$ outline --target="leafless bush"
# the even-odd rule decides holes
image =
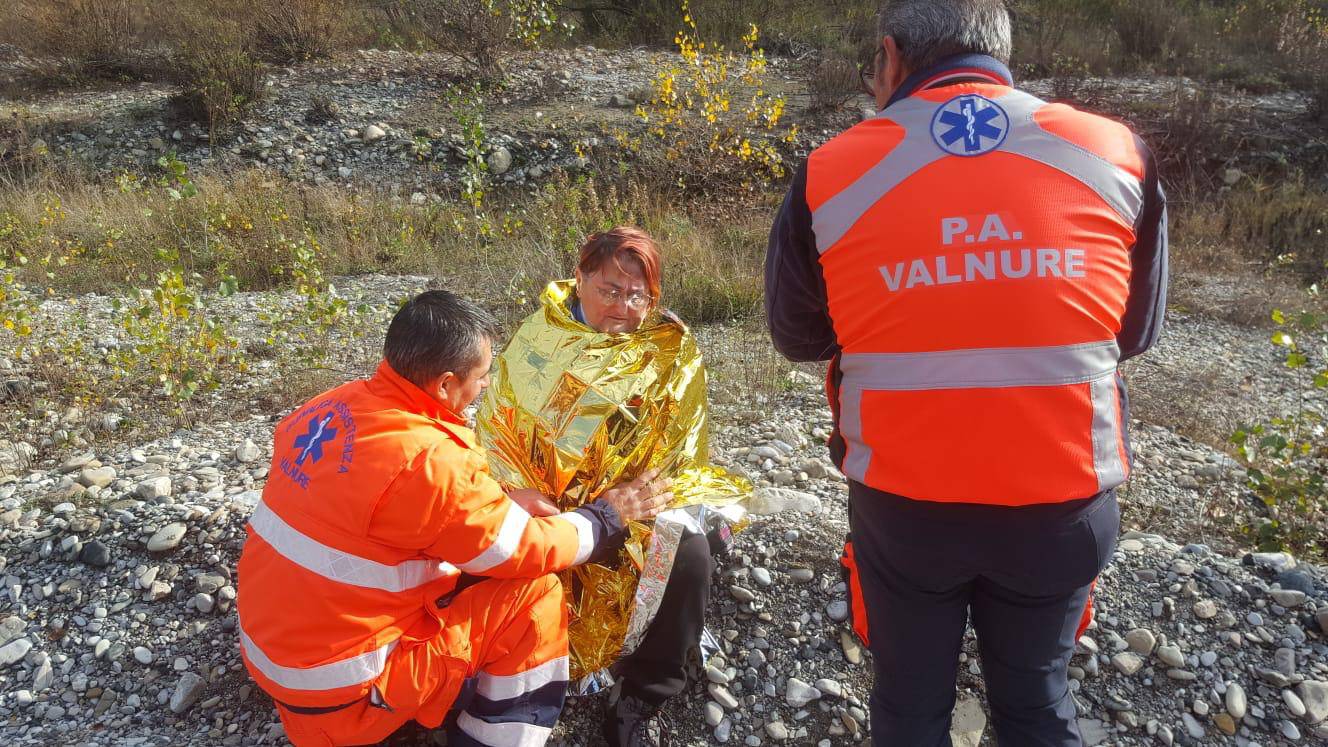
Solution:
[[[142,50],[147,7],[137,0],[25,0],[17,5],[17,16],[24,29],[20,39],[35,54],[56,59],[73,75],[95,77],[140,77],[151,65]]]
[[[378,0],[380,9],[393,24],[405,34],[423,36],[441,50],[466,64],[481,80],[495,82],[503,79],[502,59],[516,42],[532,44],[557,24],[552,0]]]
[[[329,57],[341,43],[347,28],[347,15],[353,10],[345,0],[283,0],[257,4],[254,8],[254,46],[264,61],[280,64]]]
[[[854,61],[838,55],[831,55],[820,58],[812,67],[808,75],[807,85],[812,108],[819,110],[829,110],[838,109],[861,93],[862,87],[858,69],[858,64]]]
[[[201,45],[188,47],[179,56],[179,73],[182,79],[182,90],[171,99],[171,108],[178,118],[207,124],[212,141],[228,134],[254,106],[261,102],[265,95],[265,68],[247,50],[221,45]]]

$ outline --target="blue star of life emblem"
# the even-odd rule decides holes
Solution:
[[[932,119],[931,132],[933,139],[940,148],[950,154],[968,157],[982,155],[998,148],[1004,141],[1010,129],[1010,122],[1005,110],[993,101],[977,94],[966,94],[951,99],[940,107]]]
[[[296,438],[294,444],[294,448],[300,451],[295,460],[295,465],[303,465],[307,458],[311,458],[316,464],[323,456],[323,445],[337,436],[337,429],[328,427],[334,416],[330,411],[322,419],[310,419],[307,433]]]

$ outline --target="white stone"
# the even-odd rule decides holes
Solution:
[[[164,526],[152,535],[148,541],[147,548],[150,552],[163,552],[172,550],[180,544],[187,530],[185,523],[176,522]]]
[[[144,665],[150,665],[152,662],[154,657],[151,650],[143,646],[138,646],[133,649],[133,656],[136,661]]]
[[[33,644],[28,638],[19,638],[0,647],[0,668],[7,667],[12,665],[22,660],[32,648]]]
[[[785,698],[789,705],[795,708],[800,708],[821,697],[821,691],[811,685],[791,676],[787,681]]]
[[[81,471],[78,479],[79,483],[87,487],[106,487],[116,478],[116,472],[114,468],[109,466],[94,468],[85,468]]]
[[[362,138],[365,143],[373,143],[386,137],[386,132],[380,127],[376,125],[370,125],[362,131]]]
[[[1130,631],[1124,636],[1130,650],[1143,656],[1147,656],[1152,653],[1156,645],[1156,637],[1150,630],[1142,628],[1138,628]]]
[[[495,175],[501,175],[507,172],[510,168],[512,164],[512,156],[509,150],[502,146],[498,146],[490,152],[486,159],[486,163],[490,172]]]
[[[711,683],[708,687],[708,691],[712,698],[727,710],[732,710],[738,708],[739,702],[737,699],[725,686]]]
[[[1225,695],[1225,704],[1227,712],[1237,721],[1243,718],[1247,711],[1247,699],[1243,689],[1238,683],[1228,683]]]
[[[1270,595],[1276,603],[1288,609],[1298,607],[1307,600],[1307,595],[1302,591],[1290,589],[1274,589],[1270,591]]]
[[[144,481],[137,486],[136,493],[140,498],[146,501],[154,501],[160,498],[172,495],[173,489],[171,478],[166,475],[161,475]]]
[[[169,707],[172,713],[179,714],[184,713],[195,703],[205,687],[204,679],[192,672],[186,672],[180,678],[169,700]]]
[[[1158,658],[1165,664],[1171,667],[1180,667],[1184,666],[1185,662],[1184,656],[1179,647],[1172,645],[1166,645],[1158,648],[1156,653]]]
[[[1313,725],[1328,720],[1328,683],[1311,680],[1305,680],[1296,689],[1296,693],[1305,705],[1306,712],[1303,718],[1309,724]]]
[[[953,711],[950,732],[951,741],[955,747],[980,747],[987,723],[986,714],[980,702],[976,698],[966,697],[958,701]]]
[[[235,451],[235,459],[241,463],[251,463],[256,461],[262,457],[262,449],[250,439],[246,438],[244,442],[237,447]]]
[[[1111,657],[1111,661],[1114,667],[1120,672],[1128,676],[1134,674],[1139,671],[1143,664],[1143,659],[1137,654],[1130,652],[1117,653]]]

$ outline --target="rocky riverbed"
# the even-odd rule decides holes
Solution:
[[[318,377],[285,382],[254,320],[301,302],[292,292],[254,292],[209,300],[209,310],[255,354],[249,375],[203,397],[180,429],[162,433],[139,403],[114,395],[93,410],[50,404],[34,363],[0,355],[0,404],[11,425],[0,452],[0,742],[7,745],[284,745],[270,700],[248,682],[235,641],[236,565],[248,517],[268,476],[272,427],[305,388],[370,372],[391,301],[429,286],[431,278],[370,275],[336,280],[343,296],[372,305],[361,336],[346,335]],[[1070,672],[1082,730],[1089,745],[1225,745],[1271,747],[1328,744],[1328,570],[1285,555],[1251,554],[1234,527],[1252,508],[1242,469],[1219,447],[1234,427],[1307,407],[1324,414],[1322,395],[1308,395],[1261,330],[1222,320],[1222,293],[1207,290],[1200,311],[1172,310],[1167,331],[1154,351],[1126,366],[1133,397],[1134,479],[1120,492],[1126,531],[1098,589],[1098,622],[1083,640]],[[837,558],[847,526],[845,484],[826,457],[824,443],[830,424],[817,366],[791,366],[772,354],[757,320],[698,328],[710,365],[715,456],[766,488],[757,516],[716,571],[707,623],[718,645],[689,691],[666,709],[676,742],[689,745],[853,745],[868,743],[869,657],[851,636]],[[348,59],[276,70],[267,82],[271,95],[230,143],[212,143],[203,129],[170,119],[167,87],[151,84],[118,89],[67,92],[0,104],[41,124],[49,157],[83,162],[109,174],[143,170],[168,151],[197,168],[260,168],[287,179],[385,192],[415,203],[431,203],[455,188],[466,140],[439,111],[446,91],[464,81],[438,56],[366,51]],[[511,63],[511,84],[488,103],[484,151],[491,179],[525,186],[559,170],[582,171],[605,133],[630,124],[661,57],[652,51],[581,48],[522,55]],[[1230,180],[1293,147],[1320,147],[1296,135],[1306,99],[1295,93],[1258,96],[1233,93],[1222,100],[1224,128],[1234,121],[1290,123],[1221,164]],[[90,371],[126,343],[108,296],[46,300],[39,329],[77,330]],[[970,636],[957,663],[956,745],[992,745],[976,646]],[[1199,85],[1182,78],[1095,81],[1086,89],[1102,108],[1193,94]],[[556,745],[595,745],[603,696],[571,700],[553,740]],[[796,114],[807,102],[795,61],[775,59],[772,77]],[[810,140],[822,139],[857,117],[851,110],[833,121],[805,123]],[[0,53],[0,79],[31,62]],[[411,732],[393,740],[400,745],[436,744],[432,735]],[[1033,83],[1035,93],[1053,95],[1054,81]]]
[[[256,412],[244,418],[201,423],[161,438],[137,442],[93,431],[94,414],[65,427],[90,437],[8,444],[0,475],[0,738],[5,744],[279,744],[284,741],[269,700],[247,681],[234,640],[235,563],[244,539],[244,524],[267,478],[271,429],[280,412]],[[1245,498],[1240,470],[1226,455],[1159,424],[1135,421],[1136,476],[1122,496],[1127,530],[1099,588],[1097,625],[1084,640],[1071,672],[1083,729],[1089,744],[1304,745],[1328,742],[1328,576],[1324,569],[1280,555],[1249,555],[1213,522]],[[846,597],[836,558],[846,527],[844,482],[827,461],[823,444],[830,422],[814,367],[780,366],[767,354],[773,385],[755,388],[749,360],[762,341],[749,326],[720,324],[697,330],[713,366],[715,456],[774,489],[715,574],[708,624],[720,645],[689,692],[667,708],[674,734],[683,744],[858,744],[867,739],[868,657],[848,633]],[[1136,389],[1158,396],[1217,359],[1241,362],[1254,386],[1271,393],[1295,391],[1262,333],[1178,315],[1159,347],[1133,366]],[[982,705],[980,660],[970,639],[957,666],[961,695],[955,730],[958,744],[993,744]],[[600,696],[572,700],[555,738],[559,745],[590,745],[603,706]],[[399,294],[420,288],[426,279],[371,277],[340,281],[350,295]],[[1245,407],[1243,390],[1214,385],[1205,395],[1217,409]],[[368,370],[374,345],[368,338],[348,369]],[[237,294],[236,314],[266,300],[259,294]],[[413,735],[398,742],[428,744],[429,735]]]

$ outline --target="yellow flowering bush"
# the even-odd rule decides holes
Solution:
[[[737,185],[750,188],[784,176],[785,164],[779,146],[793,143],[797,136],[797,127],[781,128],[786,106],[785,98],[772,92],[767,59],[758,44],[760,30],[753,24],[742,40],[744,49],[740,54],[702,41],[687,2],[681,4],[683,28],[674,37],[679,59],[655,74],[650,100],[637,106],[636,115],[646,126],[645,136],[634,138],[619,132],[618,141],[636,152],[648,156],[650,143],[658,146],[678,186]]]

